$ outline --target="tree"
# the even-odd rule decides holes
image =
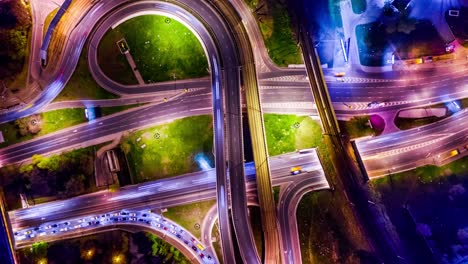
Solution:
[[[67,182],[65,186],[66,195],[69,196],[75,195],[83,193],[85,189],[84,182],[86,179],[84,175],[80,174],[80,175],[72,177]]]

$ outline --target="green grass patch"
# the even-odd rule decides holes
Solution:
[[[321,141],[322,133],[320,125],[309,117],[305,116],[290,115],[270,114],[264,114],[264,119],[267,142],[268,150],[268,154],[272,156],[295,151],[299,149],[311,148],[318,146]]]
[[[374,131],[369,125],[369,116],[360,116],[358,117],[354,117],[352,118],[348,121],[343,121],[339,120],[338,122],[341,130],[345,133],[351,138],[357,138],[367,136],[371,136],[375,135]]]
[[[387,177],[383,177],[372,180],[372,183],[378,186],[403,185],[417,181],[420,184],[428,184],[432,183],[436,181],[442,181],[449,180],[449,176],[454,175],[464,175],[468,173],[468,157],[464,157],[447,164],[439,167],[434,165],[428,165],[416,168],[416,169],[398,173],[389,173]]]
[[[350,227],[348,222],[347,212],[341,210],[335,206],[344,202],[341,197],[330,192],[312,192],[305,195],[301,200],[298,206],[297,213],[297,217],[299,236],[301,248],[302,263],[377,263],[375,262],[370,262],[365,251],[358,248],[350,233],[355,232],[346,228]]]
[[[74,100],[91,100],[110,99],[114,99],[119,98],[119,96],[109,92],[98,85],[92,76],[89,70],[87,62],[87,50],[88,45],[86,44],[84,47],[76,68],[72,76],[64,88],[59,95],[55,98],[54,102]]]
[[[130,169],[134,183],[139,183],[150,180],[155,180],[177,175],[188,173],[200,170],[193,157],[200,153],[205,154],[213,165],[212,158],[213,138],[212,117],[207,115],[201,115],[180,119],[167,124],[156,126],[139,131],[126,136],[121,143],[121,148],[126,155],[128,160]]]
[[[365,237],[361,232],[359,228],[360,223],[357,222],[352,209],[347,198],[342,191],[338,191],[341,186],[333,160],[335,155],[329,137],[325,137],[320,142],[317,149],[324,171],[330,184],[336,187],[337,191],[322,191],[307,193],[300,201],[296,214],[301,249],[302,263],[376,263],[375,260],[370,262],[371,257],[366,250],[366,244]]]
[[[44,22],[43,29],[43,36],[45,36],[47,32],[49,26],[52,20],[55,16],[59,9],[60,8],[56,8],[48,14]]]
[[[201,227],[204,218],[207,214],[210,209],[216,204],[216,200],[211,200],[209,201],[200,202],[168,208],[167,207],[167,212],[163,212],[163,216],[174,221],[192,233],[196,237],[201,240]],[[196,226],[198,223],[198,229]]]
[[[353,0],[351,1],[352,7],[352,9],[355,14],[359,14],[363,13],[366,9],[367,5],[366,0]]]
[[[273,187],[273,193],[276,206],[279,202],[280,194],[280,188],[282,187],[278,186],[274,186],[276,187]]]
[[[28,72],[29,46],[30,48],[32,27],[31,10],[29,4],[19,1],[5,1],[1,3],[2,15],[1,13],[0,34],[1,43],[0,58],[0,78],[12,93],[15,94],[26,86],[26,80]],[[3,89],[3,85],[2,83],[1,89]]]
[[[264,1],[246,0],[246,2],[253,11],[264,40],[268,53],[273,62],[279,66],[286,66],[290,64],[301,64],[302,60],[300,50],[297,45],[295,37],[291,28],[290,18],[288,12],[286,3],[283,1],[268,0]]]
[[[98,59],[104,73],[115,81],[125,84],[137,84],[132,71],[125,57],[120,51],[116,43],[123,38],[125,39],[128,44],[131,54],[145,82],[150,83],[179,79],[183,79],[201,77],[208,75],[208,67],[207,60],[202,45],[191,31],[178,21],[167,17],[156,15],[145,15],[130,19],[111,31],[107,32],[99,44],[98,53]]]
[[[0,124],[0,130],[5,138],[5,142],[0,144],[0,147],[4,147],[48,134],[64,128],[86,122],[86,118],[84,114],[84,110],[81,108],[72,108],[70,109],[63,109],[46,112],[19,119],[13,122]],[[32,125],[33,120],[37,120],[37,125]]]

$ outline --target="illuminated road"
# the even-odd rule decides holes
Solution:
[[[62,221],[73,218],[79,218],[86,215],[97,214],[124,209],[138,210],[146,208],[159,209],[195,202],[214,199],[216,195],[215,187],[216,183],[215,169],[193,173],[181,176],[125,187],[116,192],[101,191],[64,200],[51,202],[9,212],[13,231],[38,226],[46,222],[57,221]],[[327,182],[314,150],[313,152],[288,154],[272,157],[270,161],[272,170],[272,181],[274,186],[288,183],[311,179],[314,184]],[[256,190],[255,177],[255,164],[246,162],[245,169],[248,181],[247,188],[249,193]],[[304,173],[297,175],[290,175],[290,168],[294,166],[302,166]],[[313,178],[315,173],[322,176]]]
[[[215,132],[215,146],[224,147],[221,116],[216,109],[222,109],[222,99],[212,99],[215,109],[211,109],[210,101],[211,95],[207,90],[198,90],[157,106],[153,105],[132,111],[123,115],[75,127],[29,142],[0,150],[0,162],[7,163],[28,159],[32,153],[47,153],[70,149],[70,147],[80,147],[106,141],[116,133],[133,128],[138,128],[168,121],[184,116],[214,113],[215,127],[221,129]],[[446,93],[456,96],[465,90],[466,68],[461,68],[441,78],[428,72],[423,79],[408,81],[371,81],[358,77],[346,79],[346,83],[328,79],[329,91],[334,102],[346,102],[361,103],[365,107],[352,109],[354,114],[370,112],[365,106],[369,101],[387,101],[386,106],[378,111],[398,108],[448,99]],[[459,134],[447,125],[448,136],[440,133],[433,136],[423,135],[427,142],[415,139],[420,135],[398,134],[407,138],[400,138],[401,144],[393,142],[391,136],[382,140],[392,145],[379,154],[375,154],[381,143],[373,138],[363,142],[363,159],[372,176],[384,175],[390,166],[383,161],[393,160],[391,172],[412,168],[423,160],[430,163],[436,153],[453,148],[456,139],[466,142],[464,129]],[[277,72],[260,74],[260,98],[265,105],[263,111],[268,112],[277,112],[285,106],[281,104],[295,105],[299,102],[310,103],[311,95],[307,80],[287,79],[294,75],[301,79],[305,71],[288,69]],[[64,56],[64,66],[56,80],[52,82],[45,93],[33,104],[23,111],[1,116],[2,121],[9,120],[35,112],[53,99],[60,91],[73,70],[88,31],[84,26],[93,24],[93,19],[87,15],[71,37],[70,46],[76,45],[76,49],[65,49],[69,56]],[[238,94],[234,94],[235,98],[227,105],[232,111],[228,111],[228,135],[239,133],[239,107],[232,103],[237,101]],[[230,169],[236,181],[231,183],[242,184],[242,172],[240,168],[242,149],[230,149]],[[221,177],[219,181],[222,195],[220,204],[227,208],[228,198],[226,177]],[[213,65],[218,65],[222,60],[208,56],[210,61],[214,88],[218,82],[220,87],[225,84],[219,80]],[[297,107],[283,112],[315,114],[316,110],[304,104],[303,108]],[[186,81],[185,87],[196,88],[206,87],[206,80]],[[217,154],[217,168],[220,172],[216,175],[225,175],[224,158]],[[237,200],[236,211],[245,214],[240,219],[245,218],[246,207],[241,205],[246,203],[244,196],[244,201]],[[228,78],[230,91],[235,93],[239,82],[236,78]],[[237,68],[226,69],[219,66],[218,70],[235,77],[238,73]],[[465,125],[466,115],[460,115],[447,121]],[[96,6],[93,11],[103,12],[112,5],[109,2],[107,6],[103,5]],[[243,140],[238,137],[229,137],[232,141],[227,145],[236,146]],[[252,241],[251,232],[244,232],[242,241]],[[170,91],[173,84],[168,83],[159,85],[159,89],[166,88]],[[434,144],[430,152],[422,151],[430,148],[427,143],[433,140],[439,142]],[[167,113],[163,110],[176,111],[164,118],[159,117]],[[249,229],[248,225],[237,223],[237,225]],[[247,242],[242,247],[253,249]],[[175,104],[190,104],[191,108]],[[230,228],[225,227],[221,229],[229,233]],[[249,65],[244,65],[244,69],[247,74]],[[274,69],[268,65],[263,71]],[[248,250],[241,251],[243,258]],[[225,217],[225,226],[230,226]],[[217,98],[217,93],[213,92],[213,98]],[[220,149],[217,153],[228,153]],[[258,119],[255,124],[262,124]],[[267,190],[269,185],[262,185]],[[409,90],[412,96],[407,96]],[[221,90],[218,94],[222,97]],[[259,159],[265,161],[265,157]]]
[[[152,212],[148,209],[138,211],[130,210],[123,210],[107,212],[99,214],[70,218],[60,221],[46,222],[38,226],[31,227],[15,231],[16,248],[20,248],[30,246],[36,242],[43,241],[47,242],[82,236],[113,229],[127,226],[132,228],[137,231],[147,231],[158,234],[163,239],[169,242],[185,253],[185,256],[190,257],[192,261],[209,264],[216,263],[212,249],[205,246],[191,233],[176,223]]]
[[[450,117],[435,123],[427,125],[421,128],[416,128],[383,135],[376,137],[357,140],[356,144],[365,166],[368,173],[369,177],[380,177],[430,164],[435,165],[439,165],[444,164],[444,157],[438,156],[448,151],[458,149],[461,153],[457,156],[458,158],[468,154],[467,150],[465,147],[468,143],[468,110],[463,110]]]

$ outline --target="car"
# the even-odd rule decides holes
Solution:
[[[210,261],[212,258],[209,254],[207,257]]]
[[[57,224],[53,224],[52,227],[55,228],[59,226]]]
[[[147,214],[142,214],[142,217],[147,217]]]
[[[139,222],[143,222],[145,220],[140,218],[138,220]]]
[[[43,228],[46,229],[46,230],[52,228],[52,226],[50,225],[48,225]]]
[[[196,242],[195,238],[192,237],[191,240],[192,242]]]
[[[196,252],[197,252],[197,247],[195,246],[190,247]]]
[[[176,234],[176,237],[180,239],[183,237],[179,234]]]
[[[135,217],[136,215],[136,213],[132,212],[133,213],[129,213],[129,216]]]
[[[120,212],[120,215],[127,215],[129,213],[125,212]]]
[[[338,72],[334,73],[334,76],[337,77],[342,77],[346,75],[346,73],[344,72]]]
[[[189,241],[185,240],[184,241],[184,242],[187,246],[189,243]]]
[[[294,175],[300,174],[302,171],[302,167],[300,166],[295,166],[296,167],[292,167],[290,170],[291,174]]]
[[[369,103],[368,106],[368,107],[372,108],[377,107],[381,107],[385,106],[385,103],[383,102],[373,101]]]
[[[70,222],[65,222],[64,225],[70,225]]]
[[[39,227],[35,227],[34,230],[34,231],[38,231],[40,228]]]
[[[175,235],[177,233],[175,231],[171,229],[170,232],[171,233]]]
[[[204,258],[204,254],[202,253],[199,254],[200,258]]]
[[[164,230],[168,230],[168,229],[165,225],[163,228]]]

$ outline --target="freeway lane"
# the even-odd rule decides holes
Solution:
[[[443,159],[439,158],[439,155],[445,152],[456,149],[463,151],[464,146],[468,144],[468,112],[466,109],[450,117],[442,120],[438,122],[421,127],[380,136],[379,137],[357,140],[356,144],[370,178],[385,176],[391,173],[395,173],[416,168],[417,167],[430,164],[436,165],[440,165],[444,163]],[[467,151],[458,156],[460,157],[467,154]]]
[[[189,92],[174,100],[159,104],[153,104],[132,109],[123,115],[113,115],[80,125],[71,127],[52,134],[19,144],[0,149],[0,162],[3,164],[13,163],[28,159],[34,154],[56,153],[62,150],[68,150],[73,146],[87,146],[104,142],[106,136],[137,128],[141,128],[169,122],[182,117],[204,114],[210,114],[212,110],[211,103],[211,97],[202,92]]]
[[[51,202],[9,212],[13,230],[22,229],[39,225],[44,222],[55,221],[90,214],[99,214],[106,211],[113,211],[123,209],[136,210],[144,208],[155,208],[159,209],[204,200],[214,199],[216,195],[215,188],[216,178],[214,169],[206,171],[193,173],[181,176],[125,187],[116,192],[103,191],[80,196],[65,200]],[[278,185],[307,178],[309,174],[305,173],[297,175],[290,175],[290,168],[294,166],[302,166],[304,171],[318,171],[323,175],[315,180],[322,182],[326,180],[317,157],[312,152],[303,154],[297,153],[287,154],[270,158],[273,185]],[[247,190],[252,191],[256,190],[255,177],[255,165],[251,163],[245,163],[245,171],[248,179]]]
[[[64,220],[45,223],[39,226],[19,230],[15,232],[15,239],[17,243],[17,248],[29,246],[35,242],[44,241],[48,242],[66,238],[83,236],[85,234],[91,234],[97,231],[102,231],[112,229],[121,226],[129,226],[139,231],[149,229],[151,233],[155,233],[165,240],[169,241],[188,256],[192,257],[191,261],[196,260],[201,263],[211,264],[215,262],[212,249],[205,246],[192,234],[176,223],[146,209],[141,211],[127,210],[122,210],[104,213],[96,215],[89,215]]]

